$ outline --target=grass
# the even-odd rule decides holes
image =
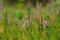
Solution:
[[[0,23],[1,25],[0,25],[0,40],[60,40],[60,17],[57,16],[56,7],[54,6],[52,10],[49,18],[49,28],[46,27],[43,22],[43,26],[42,27],[40,26],[41,23],[40,23],[40,20],[39,19],[35,19],[33,15],[34,14],[33,11],[34,11],[34,8],[32,8],[32,13],[31,13],[31,21],[32,21],[31,25],[28,27],[25,25],[25,28],[23,28],[23,23],[26,22],[27,19],[26,20],[24,20],[24,22],[22,23],[22,20],[17,19],[17,21],[20,21],[21,23],[19,26],[18,25],[15,25],[14,19],[15,20],[16,16],[15,16],[15,12],[17,9],[16,10],[8,7],[7,7],[9,9],[7,10],[7,14],[10,14],[10,15],[8,15],[8,16],[12,15],[11,20],[10,20],[10,24],[7,24],[7,21],[6,22],[7,18],[6,18],[1,21],[1,23]],[[42,16],[43,16],[43,20],[45,20],[44,18],[46,17],[48,10],[47,10],[47,7],[43,8],[43,13]],[[27,18],[25,16],[27,16],[27,12],[26,12],[26,9],[23,10],[21,9],[21,11],[23,12],[24,18]],[[4,17],[8,17],[4,14],[5,15]],[[18,9],[18,10],[20,10]],[[46,10],[44,11],[44,10]],[[39,17],[40,18],[40,16]],[[55,16],[53,17],[53,16]],[[55,17],[55,19],[54,18]],[[14,11],[13,10],[14,10]],[[10,18],[10,17],[9,17]],[[26,23],[25,23],[26,24]]]
[[[22,25],[21,27],[14,25],[5,27],[6,26],[2,26],[6,28],[5,29],[4,31],[4,28],[3,28],[2,29],[0,25],[0,34],[1,34],[0,39],[3,40],[59,40],[60,36],[59,31],[60,31],[59,27],[60,27],[59,23],[60,24],[58,21],[55,26],[55,22],[53,25],[53,22],[50,22],[49,27],[50,28],[48,28],[44,26],[42,26],[46,28],[44,29],[40,29],[39,31],[39,27],[36,20],[36,23],[34,20],[34,25],[32,24],[29,28],[25,27],[27,28],[22,28]],[[45,32],[45,33],[44,34],[44,32]]]

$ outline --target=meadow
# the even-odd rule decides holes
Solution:
[[[31,11],[29,12],[28,11],[27,8],[28,8],[28,6],[24,6],[22,5],[24,7],[22,7],[18,4],[18,6],[16,7],[15,6],[11,7],[11,6],[4,6],[4,9],[0,10],[0,40],[60,40],[60,15],[57,8],[57,4],[56,3],[53,4],[52,8],[49,15],[48,7],[47,6],[42,8],[42,12],[41,12],[40,11],[38,12],[38,16],[37,16],[38,18],[35,17],[36,15],[34,15],[36,11],[36,8],[33,7],[30,7],[31,8]],[[44,20],[48,20],[48,23],[49,23],[48,27],[45,25]],[[30,20],[29,20],[28,13],[30,17]],[[19,12],[23,14],[19,14]],[[30,14],[29,13],[30,13]],[[20,17],[20,18],[19,17]],[[30,22],[29,22],[30,21]]]

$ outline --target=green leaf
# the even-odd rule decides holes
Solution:
[[[16,14],[17,18],[21,20],[23,17],[23,16],[22,12],[18,10],[17,12],[16,10]]]

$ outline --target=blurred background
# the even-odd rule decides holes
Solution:
[[[0,40],[60,40],[60,0],[0,0]]]

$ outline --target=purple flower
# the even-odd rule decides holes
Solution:
[[[2,9],[3,5],[3,4],[2,0],[0,0],[0,9]]]
[[[38,11],[36,11],[34,15],[35,18],[38,18]]]
[[[45,26],[48,26],[49,24],[49,22],[45,20],[44,21]]]

